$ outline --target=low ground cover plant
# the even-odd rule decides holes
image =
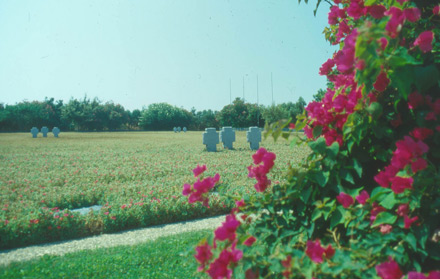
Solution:
[[[238,193],[251,191],[252,185],[247,179],[245,158],[252,154],[247,145],[245,132],[238,132],[234,150],[223,150],[219,145],[219,152],[214,153],[206,152],[202,144],[202,132],[173,133],[169,132],[119,132],[117,133],[64,133],[58,138],[31,138],[30,134],[0,134],[0,249],[11,248],[39,243],[80,237],[129,229],[223,214],[230,210],[234,204],[224,194],[229,192]],[[182,183],[191,177],[190,171],[197,162],[208,164],[230,174],[222,177],[215,191],[219,194],[212,194],[208,208],[198,204],[188,204],[180,194]],[[282,154],[286,154],[277,171],[279,178],[290,160],[300,160],[307,155],[307,150],[297,149],[298,153],[292,156],[287,143],[276,143],[266,140],[263,145]],[[83,216],[70,210],[100,204],[103,209]]]
[[[199,243],[195,250],[195,258],[199,264],[198,270],[216,278],[372,278],[393,279],[440,278],[440,120],[440,5],[439,1],[377,0],[333,0],[328,17],[329,26],[325,31],[326,39],[341,48],[320,67],[320,73],[328,77],[330,85],[322,101],[312,102],[307,106],[305,115],[289,127],[293,129],[305,129],[305,138],[295,137],[293,142],[310,147],[312,152],[303,163],[291,166],[281,184],[271,184],[271,171],[278,162],[278,154],[264,149],[258,150],[249,162],[248,176],[256,180],[255,194],[236,195],[236,205],[210,238]],[[276,137],[288,123],[276,123],[267,130]],[[203,178],[198,178],[192,187],[183,187],[191,194],[196,192],[196,184]],[[207,164],[208,171],[216,168]],[[219,171],[217,177],[224,175]]]

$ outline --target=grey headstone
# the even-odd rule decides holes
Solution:
[[[47,132],[48,134],[49,130],[46,126],[43,126],[41,129],[41,131],[43,135],[43,137],[47,137]]]
[[[220,143],[219,142],[219,134],[216,130],[215,128],[206,128],[204,133],[203,134],[203,144],[206,145],[207,151],[212,152],[216,152],[216,144]]]
[[[52,130],[52,132],[54,135],[54,137],[58,138],[58,134],[60,133],[60,129],[58,127],[54,127]]]
[[[173,129],[174,133],[178,132],[177,131],[177,128],[175,126]]]
[[[181,131],[181,129],[180,125],[177,129],[177,130],[180,134]]]
[[[251,150],[256,150],[259,148],[259,144],[261,141],[261,131],[259,127],[249,127],[249,129],[246,134],[247,138],[247,141],[248,143],[249,141]]]
[[[232,127],[223,127],[220,132],[220,140],[223,144],[223,147],[231,150],[232,148],[233,150],[233,143],[236,139],[235,136],[235,132]]]
[[[34,127],[30,130],[30,131],[32,135],[33,138],[37,138],[39,132],[38,128]]]
[[[185,132],[187,132],[187,128],[185,127],[183,127],[183,132],[187,133]]]

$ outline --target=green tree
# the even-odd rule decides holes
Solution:
[[[182,127],[186,126],[187,128],[192,122],[192,114],[184,109],[176,107],[166,103],[156,103],[148,106],[148,108],[142,111],[139,123],[139,126],[147,130],[170,130],[174,127],[178,126]]]

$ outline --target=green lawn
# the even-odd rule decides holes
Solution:
[[[0,278],[112,278],[196,278],[203,275],[197,272],[197,263],[194,258],[194,249],[200,240],[208,236],[213,231],[207,230],[202,231],[187,233],[159,238],[159,239],[135,246],[123,246],[105,249],[87,250],[64,255],[65,256],[44,256],[40,258],[26,262],[17,263],[13,263],[6,267],[0,267]]]

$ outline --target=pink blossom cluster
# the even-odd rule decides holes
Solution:
[[[206,243],[203,243],[196,247],[196,255],[194,256],[200,264],[198,271],[204,271],[209,263],[209,266],[206,272],[212,278],[230,278],[232,274],[232,267],[243,257],[243,252],[236,248],[237,243],[236,230],[242,224],[238,221],[234,212],[238,211],[238,209],[234,208],[232,213],[226,216],[226,221],[221,223],[223,224],[215,230],[214,244],[213,248]],[[212,255],[211,249],[217,247],[216,241],[228,241],[225,248],[220,253],[218,257],[212,261]],[[256,241],[256,237],[250,236],[242,243],[247,246],[251,246]],[[240,207],[245,204],[241,201],[237,202]]]
[[[341,147],[343,142],[342,128],[350,114],[354,112],[355,107],[362,96],[361,92],[362,88],[358,88],[354,78],[354,70],[362,71],[365,67],[365,61],[355,58],[355,47],[358,31],[349,25],[348,16],[356,20],[366,16],[370,16],[376,19],[380,19],[386,16],[389,18],[386,27],[386,34],[376,42],[380,45],[378,52],[384,51],[388,44],[388,38],[395,39],[399,33],[405,21],[416,22],[422,17],[419,8],[411,7],[403,9],[394,6],[388,9],[382,5],[365,6],[364,0],[352,0],[349,5],[341,8],[339,4],[343,1],[335,1],[336,5],[332,6],[328,15],[328,23],[338,30],[332,43],[337,44],[344,40],[344,47],[324,63],[320,69],[320,75],[326,75],[335,86],[334,90],[329,89],[321,102],[310,102],[306,109],[309,118],[308,125],[304,129],[306,135],[309,139],[313,138],[313,127],[320,126],[327,145],[331,145],[335,140]],[[422,52],[428,52],[432,50],[432,45],[434,34],[428,30],[421,33],[413,43],[414,47],[419,47]],[[384,92],[390,83],[386,69],[382,68],[373,85],[374,89],[378,92]],[[437,5],[433,10],[433,14],[437,15],[439,9]],[[375,101],[375,94],[370,92],[371,102]],[[337,72],[332,71],[336,65]]]
[[[350,206],[354,204],[354,200],[352,196],[347,194],[343,192],[342,192],[335,198],[337,199],[339,203],[341,203],[344,208],[349,208]],[[360,194],[355,197],[355,198],[358,202],[360,204],[364,205],[366,202],[370,197],[367,191],[363,190]]]
[[[253,161],[256,166],[252,166],[252,165],[248,167],[249,174],[247,175],[251,178],[256,178],[257,182],[254,186],[257,192],[264,192],[271,183],[267,176],[270,171],[274,165],[274,160],[276,159],[276,155],[272,152],[268,152],[265,148],[259,148],[256,153],[252,155]]]
[[[376,266],[376,271],[378,276],[383,279],[401,279],[404,275],[398,264],[390,257],[389,257],[388,261],[382,263]],[[427,275],[423,273],[414,271],[412,271],[407,274],[407,278],[410,279],[440,279],[440,271],[436,270],[438,271],[432,271],[427,274]]]
[[[186,184],[183,185],[183,189],[182,193],[185,197],[189,195],[188,202],[193,203],[200,201],[204,206],[209,207],[209,201],[208,194],[210,190],[214,188],[215,184],[220,180],[220,176],[217,172],[214,177],[207,177],[201,180],[198,178],[194,185]],[[197,166],[193,171],[195,177],[201,176],[206,169],[206,165],[201,166],[197,165]]]
[[[313,127],[322,126],[322,134],[326,140],[326,144],[330,145],[334,142],[338,142],[341,147],[343,143],[342,130],[348,116],[354,112],[355,108],[362,96],[362,88],[358,87],[354,79],[354,71],[355,66],[362,68],[362,63],[355,62],[355,46],[358,33],[356,29],[352,30],[348,28],[346,33],[342,34],[346,37],[344,43],[344,48],[336,53],[333,58],[327,60],[320,69],[320,75],[326,75],[329,80],[334,83],[334,90],[328,89],[322,101],[309,103],[306,109],[309,118],[308,125],[303,129],[308,138],[313,138]],[[339,73],[334,75],[333,70],[335,66]]]
[[[390,187],[395,194],[403,193],[407,189],[412,189],[413,179],[411,176],[407,177],[397,176],[398,172],[408,167],[410,167],[413,174],[419,172],[427,167],[427,162],[422,156],[428,152],[429,148],[423,141],[417,138],[421,138],[431,133],[427,132],[423,129],[416,128],[411,133],[415,138],[406,135],[403,140],[396,142],[396,149],[393,153],[391,164],[387,166],[374,177],[374,180],[381,186],[386,188]],[[406,173],[410,174],[409,169]]]
[[[306,245],[306,249],[305,253],[313,262],[318,263],[322,263],[324,258],[331,259],[335,253],[335,249],[330,244],[325,248],[322,247],[319,239],[318,239],[314,241],[308,240]]]

